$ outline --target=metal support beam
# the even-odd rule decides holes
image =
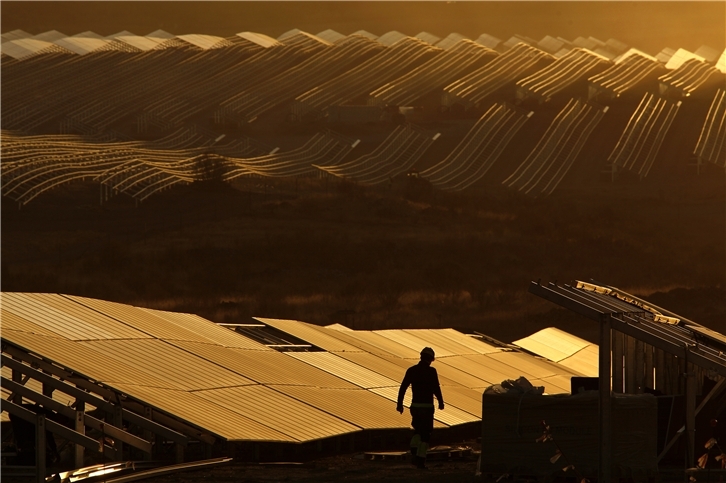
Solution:
[[[84,412],[83,410],[76,410],[75,424],[74,426],[77,433],[85,435]],[[75,467],[80,468],[84,467],[84,448],[81,444],[76,444],[74,453]]]
[[[118,406],[115,405],[93,394],[71,385],[61,380],[56,379],[34,368],[11,359],[7,358],[2,358],[2,363],[23,374],[27,374],[32,378],[46,384],[52,385],[57,389],[64,393],[104,411],[113,413]],[[122,418],[127,421],[177,443],[185,445],[188,443],[188,437],[167,427],[126,409],[122,409]],[[48,364],[48,366],[53,367],[61,371],[61,369]],[[55,374],[59,377],[68,374]],[[77,382],[76,378],[73,378],[73,383]]]
[[[183,463],[184,461],[185,452],[185,448],[183,445],[179,444],[175,444],[174,446],[175,450],[175,462],[178,463]]]
[[[599,423],[600,449],[598,483],[611,483],[611,455],[612,451],[611,436],[612,421],[611,414],[611,332],[610,315],[605,315],[601,318],[600,325],[599,356]]]
[[[79,434],[63,425],[47,419],[43,416],[43,422],[45,429],[62,437],[76,444],[80,444],[89,449],[96,451],[100,451],[100,446],[99,442],[87,436]],[[6,400],[0,400],[1,409],[7,412],[31,423],[36,424],[39,415],[21,406]]]
[[[531,282],[529,288],[529,292],[534,294],[593,320],[599,321],[603,312],[601,312],[583,304],[576,300],[556,292],[549,288],[534,282]]]
[[[203,442],[202,447],[203,455],[205,459],[210,459],[212,454],[212,444],[208,444]]]
[[[114,392],[93,383],[86,379],[77,376],[71,372],[49,363],[35,356],[29,354],[23,350],[7,344],[3,344],[2,351],[12,356],[29,364],[34,368],[38,368],[62,379],[70,382],[85,390],[95,393],[105,398],[112,399],[116,396]],[[3,357],[3,365],[10,362],[15,362]],[[33,378],[40,380],[38,377],[33,376]]]
[[[686,453],[686,467],[689,468],[695,466],[695,431],[696,403],[696,383],[695,374],[687,368],[687,372],[683,374],[686,379],[686,411],[685,426],[687,442]]]
[[[143,451],[151,452],[151,443],[104,422],[83,412],[83,424],[97,430],[102,431],[108,436],[117,440],[115,450],[120,452],[122,443],[125,442]],[[3,388],[16,392],[24,397],[41,405],[45,408],[58,413],[70,419],[76,419],[76,411],[72,408],[41,394],[36,392],[29,388],[20,385],[4,377],[0,378]]]
[[[36,436],[35,447],[35,457],[37,482],[41,483],[45,482],[46,472],[46,421],[45,416],[40,414],[35,416],[35,432]]]
[[[656,324],[643,324],[630,313],[615,311],[609,311],[607,307],[601,305],[595,306],[587,305],[597,303],[583,297],[571,289],[554,285],[544,286],[533,281],[529,287],[529,292],[598,322],[602,314],[609,313],[618,317],[612,317],[612,328],[625,334],[680,358],[685,358],[686,349],[680,340],[661,328]],[[688,358],[690,362],[715,371],[722,376],[726,377],[726,367],[720,359],[709,356],[706,352],[689,352]]]
[[[22,374],[21,372],[14,369],[12,371],[12,380],[20,384],[24,384],[23,381]],[[22,401],[22,397],[18,395],[11,395],[10,400],[15,403],[20,404]]]
[[[111,417],[112,425],[119,429],[125,433],[123,430],[123,410],[120,406],[115,406]],[[116,442],[116,448],[119,454],[123,455],[123,448],[124,438],[118,438]],[[145,446],[144,452],[150,453],[152,446],[150,442],[144,440]],[[106,425],[106,430],[108,431],[110,425]]]
[[[159,432],[156,433],[175,442],[181,442],[178,437],[180,433],[194,439],[210,444],[214,444],[217,440],[214,436],[203,432],[201,430],[180,422],[170,417],[165,415],[158,411],[154,411],[153,416],[155,422],[157,422],[167,429],[166,434]],[[134,408],[135,412],[143,412],[144,408],[140,403],[129,401],[123,402],[126,407]],[[165,435],[170,433],[176,435],[172,438]],[[133,422],[130,418],[129,422]],[[174,428],[172,430],[167,428]]]
[[[708,403],[710,399],[726,388],[726,378],[721,378],[717,384],[712,388],[708,395],[704,397],[694,412],[694,417],[698,415],[703,407]],[[685,431],[686,427],[682,426],[668,443],[663,450],[658,456],[658,463],[662,459]]]
[[[120,451],[121,443],[125,442],[145,452],[151,452],[151,443],[126,432],[119,428],[97,419],[81,411],[83,415],[83,423],[91,428],[104,431],[106,435],[117,440],[116,451]],[[22,395],[24,397],[42,405],[45,408],[56,412],[71,419],[75,419],[77,411],[72,408],[41,394],[36,392],[29,388],[20,385],[4,377],[0,377],[2,387]]]
[[[650,345],[645,344],[645,375],[644,386],[653,390],[655,386],[654,373],[654,348]]]
[[[612,378],[613,384],[612,383],[614,393],[624,393],[624,368],[623,359],[624,355],[623,351],[624,337],[622,333],[616,331],[612,331],[612,356],[613,360],[612,364],[613,370]]]
[[[635,341],[635,358],[633,362],[635,363],[634,371],[635,381],[634,379],[635,393],[641,395],[644,391],[644,381],[645,377],[644,362],[645,356],[644,358],[645,344],[641,341],[637,339]]]
[[[625,394],[635,394],[637,390],[636,385],[636,374],[635,351],[635,339],[629,336],[625,336]]]

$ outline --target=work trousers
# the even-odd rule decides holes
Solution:
[[[412,418],[412,425],[414,432],[420,436],[420,440],[427,443],[429,442],[431,433],[433,431],[434,417],[434,408],[433,405],[429,407],[411,407],[410,411]]]

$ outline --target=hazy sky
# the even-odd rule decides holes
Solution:
[[[504,40],[515,34],[525,35],[538,40],[546,35],[559,36],[572,40],[578,36],[592,36],[604,41],[612,37],[654,55],[665,47],[694,50],[705,44],[722,51],[726,46],[726,1],[697,2],[621,1],[556,2],[542,1],[456,2],[380,1],[374,2],[300,1],[296,2],[274,1],[255,2],[223,1],[175,1],[149,2],[143,1],[81,2],[3,1],[0,5],[2,17],[2,33],[19,28],[35,34],[54,29],[70,35],[90,29],[105,36],[125,29],[142,36],[160,28],[175,34],[197,33],[227,36],[244,31],[260,32],[275,37],[295,27],[313,34],[330,28],[346,35],[362,28],[379,36],[393,29],[412,36],[424,30],[442,38],[454,31],[474,39],[485,32]]]

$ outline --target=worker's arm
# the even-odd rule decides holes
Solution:
[[[438,406],[439,410],[443,410],[444,408],[444,402],[439,382],[438,377],[438,375],[434,367],[434,375],[435,381],[434,390],[434,394],[438,401]]]
[[[396,408],[399,413],[403,413],[403,404],[405,393],[411,383],[410,378],[410,370],[407,370],[403,380],[399,389],[397,401],[397,408]]]

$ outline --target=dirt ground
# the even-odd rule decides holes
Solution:
[[[206,470],[184,472],[145,480],[151,483],[197,483],[202,481],[259,483],[284,482],[315,483],[347,481],[373,481],[380,480],[415,483],[487,481],[491,478],[475,477],[477,456],[474,454],[465,458],[447,461],[443,460],[429,462],[427,471],[418,469],[405,460],[371,460],[361,459],[360,454],[334,456],[306,463],[274,464],[251,464],[233,463]]]

